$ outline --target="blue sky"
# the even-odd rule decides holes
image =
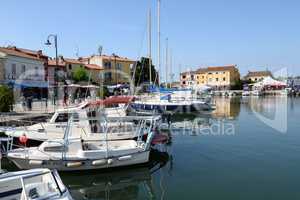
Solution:
[[[237,64],[243,75],[249,70],[261,70],[268,69],[273,71],[287,67],[289,74],[300,74],[300,5],[300,1],[256,0],[247,1],[229,0],[211,0],[207,1],[195,0],[161,0],[162,64],[164,64],[165,46],[165,38],[169,37],[169,45],[173,55],[173,71],[176,75],[181,70],[195,69],[200,66],[233,64]],[[96,53],[99,45],[103,45],[103,53],[108,54],[114,53],[134,59],[147,55],[147,38],[146,34],[147,20],[147,10],[152,7],[153,33],[153,47],[154,63],[157,59],[156,14],[156,0],[54,0],[50,1],[30,0],[23,1],[15,0],[1,2],[1,11],[0,46],[13,45],[21,47],[35,49],[41,49],[49,55],[54,57],[54,49],[43,45],[49,33],[58,34],[59,46],[59,53],[67,57],[75,57],[77,51],[81,57]]]

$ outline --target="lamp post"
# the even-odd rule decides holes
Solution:
[[[57,39],[57,35],[51,34],[47,37],[47,40],[45,44],[46,45],[50,46],[53,44],[50,41],[51,37],[54,41],[55,52],[56,66],[54,72],[54,87],[53,102],[55,106],[56,104],[57,88],[57,72],[56,74],[58,67],[58,56]]]

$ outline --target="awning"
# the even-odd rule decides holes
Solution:
[[[40,81],[26,80],[11,80],[7,81],[7,84],[10,84],[14,86],[14,87],[25,88],[48,88],[48,82],[44,81]]]

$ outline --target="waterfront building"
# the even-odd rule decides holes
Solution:
[[[234,65],[227,65],[225,66],[213,66],[202,68],[200,68],[197,70],[190,72],[181,73],[181,84],[183,87],[192,86],[192,85],[197,86],[210,86],[216,89],[230,89],[230,87],[235,85],[238,80],[239,82],[240,78],[240,74],[238,68]]]
[[[12,46],[6,47],[0,47],[0,71],[1,73],[0,78],[0,82],[3,84],[11,85],[14,90],[15,94],[15,98],[22,96],[30,96],[34,95],[34,97],[39,98],[47,96],[47,73],[46,73],[48,57],[43,54],[41,50],[36,51],[27,49],[19,48]]]
[[[271,72],[267,70],[265,71],[249,71],[245,77],[244,76],[244,80],[246,80],[254,82],[262,81],[263,79],[267,77],[271,77],[272,78],[273,76]]]
[[[196,71],[188,71],[186,72],[182,72],[180,75],[180,83],[182,87],[193,87],[191,86],[195,85],[196,79],[195,81]]]
[[[95,64],[86,64],[82,59],[65,58],[61,55],[58,60],[58,64],[56,67],[56,60],[51,58],[48,62],[48,78],[50,85],[54,85],[54,78],[56,74],[58,81],[69,79],[67,80],[72,80],[72,72],[78,68],[85,68],[87,71],[87,75],[91,78],[91,82],[100,83],[101,81],[100,77],[98,72],[104,69],[100,66]]]
[[[86,64],[90,65],[94,65],[101,66],[101,68],[105,71],[102,71],[104,82],[105,84],[114,85],[118,84],[129,83],[131,80],[131,70],[133,67],[136,61],[129,59],[125,57],[121,57],[117,55],[114,54],[110,56],[106,55],[93,55],[89,57],[85,58],[81,58],[78,60],[80,60]]]

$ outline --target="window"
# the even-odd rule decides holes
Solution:
[[[216,82],[217,81],[220,79],[216,78]]]
[[[110,69],[111,67],[111,62],[105,62],[104,65],[105,69]]]
[[[73,65],[69,64],[69,70],[72,70],[72,66]]]
[[[184,75],[181,77],[184,79],[187,77]]]
[[[38,71],[39,71],[37,66],[35,66],[35,74],[36,78],[38,75]]]
[[[197,84],[200,84],[198,80]]]
[[[226,78],[224,76],[223,81],[226,81]]]
[[[217,74],[218,74],[218,72],[214,73]]]
[[[56,122],[60,123],[61,122],[68,122],[69,118],[69,115],[73,117],[73,122],[79,122],[79,114],[75,112],[76,113],[60,113],[57,117],[55,121]]]
[[[106,72],[104,76],[106,76],[103,78],[108,79],[112,79],[112,73],[110,72]]]
[[[26,69],[26,67],[27,66],[23,65],[22,64],[21,73],[25,73]]]
[[[184,81],[181,83],[184,85],[187,83]]]
[[[211,75],[212,73],[211,72],[207,73]]]
[[[212,78],[209,78],[209,82],[213,81],[212,80]]]
[[[17,78],[16,77],[16,64],[12,64],[11,72],[12,78],[13,79]]]
[[[56,122],[60,123],[61,122],[68,122],[68,113],[60,113],[57,117],[55,121]]]
[[[194,75],[191,75],[191,80],[194,80]]]
[[[199,79],[199,76],[197,74],[197,79]]]
[[[204,76],[201,77],[204,79]]]
[[[122,69],[122,64],[121,63],[117,63],[116,65],[116,69],[117,69],[121,71]]]

